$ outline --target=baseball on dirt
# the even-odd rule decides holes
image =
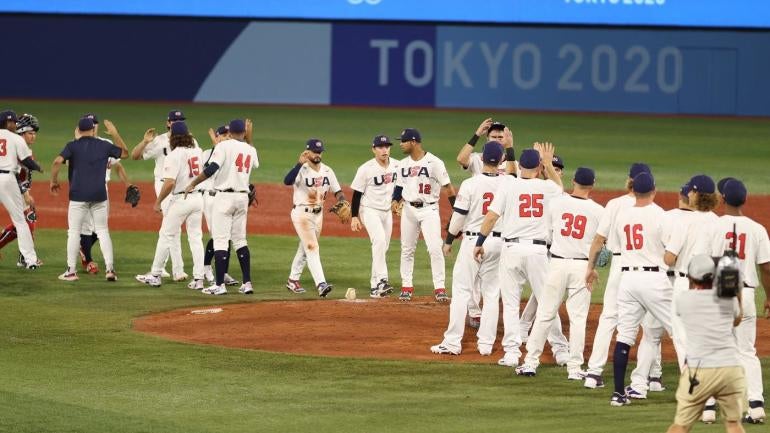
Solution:
[[[345,298],[348,300],[355,300],[356,298],[356,292],[355,288],[348,288],[345,294]]]

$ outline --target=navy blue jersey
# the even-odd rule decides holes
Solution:
[[[59,155],[68,163],[69,195],[70,201],[93,202],[107,201],[107,195],[105,179],[105,171],[107,167],[109,157],[120,158],[123,149],[105,140],[94,137],[82,137],[82,138],[69,142]]]

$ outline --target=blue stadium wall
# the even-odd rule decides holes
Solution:
[[[471,26],[408,24],[281,22],[150,18],[0,15],[0,27],[5,35],[15,35],[15,44],[8,50],[0,90],[0,97],[165,100],[212,102],[447,107],[737,115],[770,116],[770,32],[596,28]]]

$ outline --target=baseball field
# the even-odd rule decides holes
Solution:
[[[569,175],[579,166],[594,167],[603,198],[622,187],[630,162],[645,161],[653,168],[663,204],[671,206],[671,193],[694,174],[704,172],[717,179],[729,175],[743,179],[750,193],[746,211],[768,227],[770,139],[767,119],[715,118],[388,109],[146,104],[118,102],[5,101],[5,106],[37,115],[42,125],[33,153],[47,171],[51,162],[71,136],[80,115],[89,111],[114,122],[131,149],[149,126],[163,132],[165,115],[172,108],[184,109],[191,131],[205,148],[210,144],[205,131],[238,116],[254,119],[254,137],[262,165],[251,178],[259,183],[260,206],[250,211],[249,238],[255,294],[212,297],[188,289],[185,283],[166,283],[158,290],[133,281],[134,274],[146,272],[153,257],[160,217],[151,212],[153,162],[124,161],[129,177],[141,186],[143,201],[136,210],[118,200],[125,188],[119,181],[111,183],[111,226],[119,281],[107,284],[102,275],[84,275],[74,284],[55,279],[65,266],[66,197],[55,198],[47,192],[47,174],[38,175],[32,191],[41,213],[35,242],[44,266],[33,272],[15,268],[16,245],[5,247],[0,265],[0,432],[342,432],[468,432],[663,432],[674,417],[676,366],[666,362],[664,378],[669,390],[622,408],[609,407],[610,389],[590,390],[566,379],[566,369],[543,364],[535,378],[520,378],[490,359],[462,362],[467,355],[449,358],[429,354],[429,345],[440,343],[449,308],[429,302],[401,304],[395,302],[347,303],[341,300],[347,287],[356,287],[360,297],[366,297],[370,266],[368,238],[361,234],[355,236],[327,215],[320,247],[325,271],[335,288],[328,299],[290,293],[283,287],[297,243],[288,218],[290,188],[278,185],[310,137],[320,137],[327,143],[323,161],[333,168],[342,183],[349,184],[359,164],[371,157],[368,142],[376,133],[395,135],[409,125],[421,129],[425,148],[445,160],[455,187],[467,176],[453,161],[458,149],[489,114],[513,128],[517,151],[535,141],[553,141]],[[181,336],[207,334],[209,339],[181,342],[137,331],[137,327],[159,314],[184,321]],[[415,259],[415,285],[418,296],[431,294],[429,263],[422,243]],[[394,237],[388,257],[391,280],[398,285],[398,238]],[[244,302],[252,313],[224,326],[208,322],[242,308]],[[383,342],[394,342],[421,356],[394,356]],[[766,346],[770,340],[769,321],[761,319],[758,341]],[[266,328],[263,339],[282,340],[285,350],[263,346],[257,334]],[[770,381],[770,352],[763,351],[764,381]],[[191,316],[190,311],[223,308],[222,313]],[[697,425],[695,431],[721,431],[724,427]],[[182,244],[188,274],[191,260],[184,238]],[[593,293],[593,303],[601,303],[602,287]],[[320,310],[319,304],[334,305],[334,314]],[[367,304],[380,307],[376,314],[367,315]],[[472,346],[473,337],[468,329],[464,343]],[[304,332],[314,335],[312,352]],[[763,431],[767,427],[749,425],[747,431]],[[447,259],[448,278],[455,257]],[[95,259],[102,263],[97,246]]]

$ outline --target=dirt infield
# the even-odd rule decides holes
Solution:
[[[289,217],[292,203],[291,187],[275,184],[258,184],[259,207],[250,209],[247,232],[251,234],[273,234],[296,235]],[[110,228],[116,230],[143,231],[156,232],[160,227],[162,217],[151,209],[155,198],[153,186],[150,182],[138,183],[142,196],[141,202],[137,208],[132,208],[124,202],[125,189],[122,184],[112,183],[110,189]],[[63,193],[58,196],[53,196],[48,193],[48,182],[35,182],[32,190],[35,197],[39,220],[38,227],[47,228],[67,228],[67,185],[62,186]],[[747,214],[767,228],[770,227],[770,195],[751,195],[745,210]],[[327,215],[323,230],[323,235],[332,236],[367,237],[364,232],[352,233],[348,227],[343,225],[333,216]],[[656,202],[666,210],[676,206],[677,194],[669,192],[661,192],[656,195]],[[622,193],[617,191],[598,191],[593,194],[594,201],[604,204],[610,199]],[[442,220],[446,223],[451,215],[447,199],[440,200]],[[4,208],[0,207],[0,221],[10,221]],[[400,235],[399,224],[395,222],[393,236],[397,239]],[[348,198],[352,197],[350,189],[346,187],[345,192]]]
[[[491,357],[483,357],[476,352],[474,330],[467,327],[461,357],[433,355],[428,348],[440,342],[448,319],[448,305],[437,303],[430,298],[417,298],[409,303],[403,303],[392,297],[387,299],[331,300],[265,302],[218,306],[207,312],[208,308],[188,308],[137,318],[133,324],[134,330],[180,341],[287,353],[364,358],[486,363],[495,363],[503,354],[499,341],[502,335],[502,316],[498,332],[498,339]],[[760,356],[770,356],[770,320],[760,319],[758,323],[757,346]],[[591,305],[586,343],[588,357],[601,306]],[[670,338],[665,338],[662,357],[670,361],[676,360]],[[551,363],[550,350],[546,350],[543,363]],[[569,327],[566,321],[563,325],[566,334]],[[566,313],[562,307],[561,317],[566,318]]]

